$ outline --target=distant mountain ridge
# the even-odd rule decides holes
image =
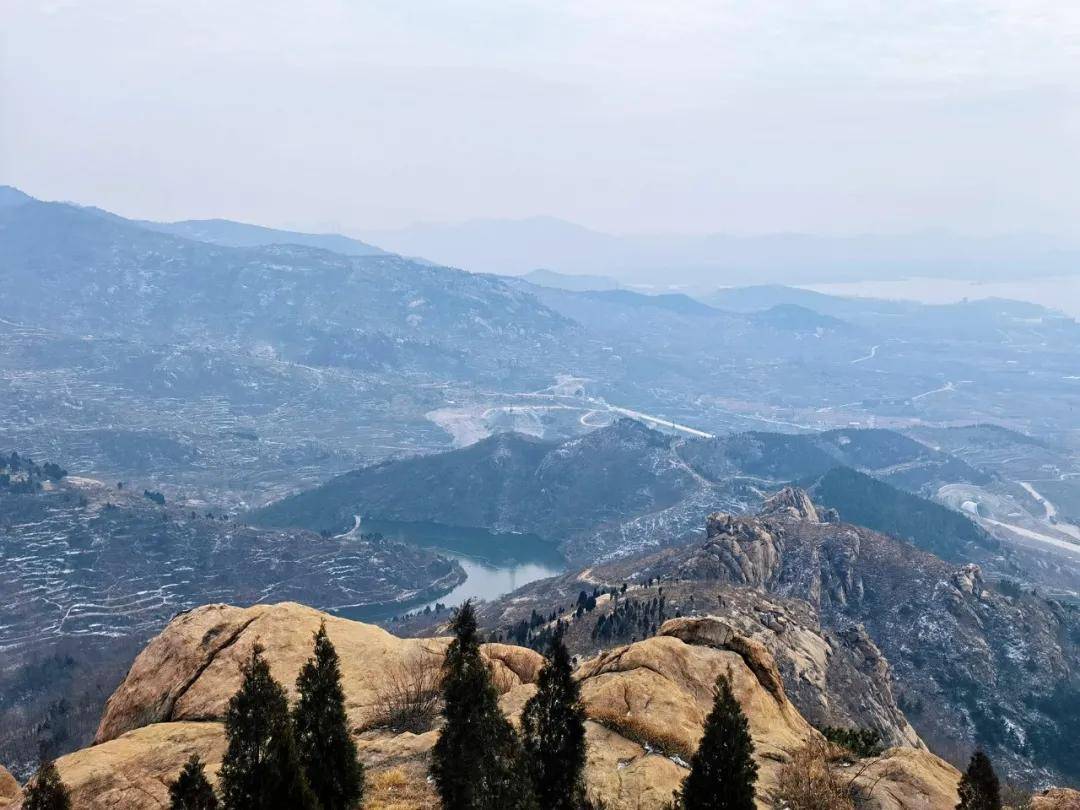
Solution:
[[[915,494],[934,492],[939,481],[988,480],[988,476],[959,460],[892,431],[855,430],[806,435],[747,433],[711,439],[675,440],[632,419],[624,419],[567,442],[544,441],[514,433],[498,434],[459,450],[378,464],[340,475],[315,488],[275,502],[249,515],[257,525],[340,531],[352,525],[354,515],[386,520],[427,521],[506,532],[531,532],[558,544],[572,561],[632,554],[641,541],[660,546],[688,539],[697,530],[703,509],[742,511],[760,502],[761,488],[798,480],[812,484],[823,505],[857,512],[860,523],[889,532],[952,561],[996,550],[997,544],[965,516]]]
[[[579,292],[615,290],[621,286],[616,280],[605,276],[593,275],[571,275],[540,268],[524,274],[522,278],[531,283],[540,286]]]
[[[265,343],[277,356],[297,362],[374,368],[411,366],[459,374],[466,368],[498,363],[495,357],[557,343],[576,326],[496,278],[411,262],[390,253],[361,253],[355,242],[351,256],[318,245],[280,244],[234,247],[216,241],[256,241],[285,233],[226,223],[151,227],[91,209],[29,200],[0,208],[0,282],[22,294],[4,301],[4,317],[75,334],[109,335],[158,342]],[[311,237],[312,243],[323,243],[332,237]],[[192,234],[217,240],[196,242]]]
[[[93,212],[107,218],[140,226],[146,229],[183,237],[197,241],[231,247],[257,247],[288,244],[319,248],[344,255],[361,256],[386,255],[387,252],[377,247],[337,233],[309,233],[273,228],[221,218],[183,220],[172,222],[128,219],[95,206],[83,206],[66,203],[60,203]],[[41,201],[12,186],[0,185],[0,207]]]
[[[208,219],[171,222],[136,221],[146,228],[208,243],[234,247],[256,247],[277,244],[290,244],[318,248],[349,256],[370,256],[387,255],[386,251],[355,239],[334,233],[315,234],[276,229],[223,219]]]
[[[540,216],[522,219],[478,219],[459,223],[421,224],[396,230],[367,231],[365,238],[388,249],[480,272],[522,275],[540,266],[561,274],[610,276],[624,284],[663,281],[705,287],[773,282],[803,284],[835,281],[945,276],[952,278],[1017,277],[1023,274],[1073,274],[1080,254],[1079,246],[1043,236],[970,237],[948,233],[875,234],[840,236],[783,233],[741,236],[720,233],[697,235],[663,234],[612,235],[554,217]]]
[[[516,433],[500,433],[460,450],[384,463],[346,473],[317,488],[288,497],[250,515],[257,525],[300,525],[333,531],[351,524],[354,515],[391,520],[428,521],[507,532],[529,531],[554,542],[641,514],[675,506],[694,487],[693,474],[671,456],[669,438],[633,420],[625,419],[566,442],[543,441]]]

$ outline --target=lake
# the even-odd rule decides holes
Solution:
[[[386,537],[435,550],[444,556],[457,560],[466,572],[466,580],[447,593],[436,598],[425,597],[410,602],[342,609],[337,613],[348,618],[371,621],[411,612],[439,602],[447,606],[456,606],[470,598],[488,600],[494,599],[533,581],[561,574],[565,571],[565,562],[555,545],[532,534],[520,533],[495,533],[479,528],[454,527],[433,523],[419,523],[364,519],[359,529],[365,534],[378,533]]]

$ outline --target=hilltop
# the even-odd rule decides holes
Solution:
[[[286,498],[253,513],[250,518],[259,525],[343,531],[357,515],[388,520],[427,521],[507,532],[530,532],[558,544],[571,560],[588,562],[688,540],[699,531],[701,515],[710,510],[746,511],[761,503],[764,491],[797,480],[812,488],[823,505],[838,508],[863,525],[900,536],[949,559],[982,559],[998,549],[998,543],[967,517],[915,494],[934,493],[944,482],[990,483],[992,477],[957,458],[890,430],[850,430],[801,435],[750,432],[711,439],[675,439],[629,418],[560,443],[512,433],[497,434],[460,450],[378,464],[341,475],[316,488]]]
[[[439,731],[436,717],[427,728],[398,732],[384,725],[380,687],[405,667],[439,667],[447,639],[400,639],[376,627],[338,619],[293,603],[240,608],[213,604],[179,616],[139,654],[125,680],[110,699],[101,720],[95,746],[59,758],[57,765],[79,808],[156,807],[164,801],[165,785],[191,753],[199,753],[213,779],[224,751],[223,717],[227,701],[239,684],[238,663],[257,638],[265,648],[273,675],[293,693],[296,672],[310,654],[311,634],[323,621],[341,656],[346,711],[372,786],[371,802],[394,800],[400,809],[417,810],[438,804],[426,776],[428,755]],[[759,765],[759,805],[768,807],[777,791],[779,774],[795,752],[821,737],[788,699],[783,681],[768,650],[714,617],[668,621],[655,638],[616,648],[579,663],[577,671],[587,715],[588,760],[585,773],[590,796],[613,810],[660,810],[686,773],[686,762],[698,742],[717,674],[730,672],[736,696],[747,715]],[[915,742],[858,761],[857,788],[869,808],[949,807],[956,802],[957,771]],[[501,694],[500,706],[513,720],[533,691],[542,660],[534,651],[504,644],[485,644],[484,651]]]

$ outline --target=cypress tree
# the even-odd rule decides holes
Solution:
[[[309,784],[323,810],[351,810],[359,805],[364,789],[364,770],[357,757],[357,748],[349,733],[337,653],[322,623],[314,638],[314,656],[302,667],[296,683],[299,696],[293,715],[294,729],[301,762]]]
[[[967,769],[961,779],[958,790],[960,799],[956,810],[1001,810],[1000,785],[989,759],[981,750],[977,750],[972,756]]]
[[[46,759],[41,764],[35,778],[32,783],[26,790],[22,805],[24,810],[71,810],[71,801],[69,792],[64,784],[54,763],[51,759]]]
[[[285,690],[271,675],[268,662],[262,656],[263,648],[255,643],[250,658],[241,665],[242,683],[239,690],[230,701],[225,720],[228,743],[220,773],[223,802],[226,810],[316,810],[318,805],[307,783],[297,752]]]
[[[455,637],[448,647],[442,670],[443,714],[445,721],[439,737],[433,749],[431,770],[445,810],[536,810],[537,806],[520,742],[498,706],[498,698],[486,663],[481,655],[474,608],[468,600],[456,613],[451,623]]]
[[[559,630],[552,641],[549,659],[539,674],[537,693],[525,704],[522,716],[523,742],[529,761],[536,797],[540,806],[554,810],[577,810],[585,805],[583,772],[586,758],[585,713],[580,701],[580,685],[573,679],[570,656]]]
[[[219,804],[213,789],[205,775],[204,766],[197,754],[193,754],[185,765],[177,779],[169,785],[170,810],[218,810]]]
[[[720,675],[714,691],[714,704],[706,720],[704,732],[698,748],[691,761],[691,770],[682,787],[681,804],[687,810],[755,810],[754,789],[757,776],[757,767],[752,758],[753,746],[746,718],[733,694],[728,676]]]

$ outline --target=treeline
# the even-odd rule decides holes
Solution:
[[[650,599],[627,598],[615,605],[611,612],[599,616],[591,632],[592,639],[603,644],[614,642],[619,643],[632,642],[656,635],[658,628],[668,618],[666,600],[661,588],[661,594]]]
[[[14,451],[7,455],[0,454],[0,491],[15,493],[33,493],[41,490],[44,481],[59,481],[67,475],[67,471],[51,461],[38,466],[31,458],[21,456]]]
[[[584,708],[570,657],[560,632],[554,635],[533,696],[523,706],[519,733],[502,712],[490,665],[483,657],[474,608],[468,601],[455,613],[451,626],[454,635],[441,666],[439,683],[443,723],[431,756],[431,776],[444,810],[593,810],[603,803],[588,797],[584,775],[587,751]],[[365,797],[366,775],[349,732],[338,655],[323,625],[315,635],[313,655],[302,668],[296,682],[298,702],[290,709],[285,689],[274,678],[257,642],[241,668],[242,684],[229,703],[225,719],[227,746],[215,791],[198,756],[192,756],[169,787],[171,810],[357,810]],[[668,805],[669,810],[754,810],[758,769],[747,719],[734,695],[729,673],[718,678],[701,739],[690,760],[686,778]],[[845,807],[849,804],[821,804],[830,771],[798,751],[780,777],[783,805],[793,810]],[[1001,810],[1000,787],[987,757],[977,751],[960,783],[958,810]],[[44,762],[26,791],[23,810],[71,810],[71,798],[53,762]],[[805,773],[793,771],[803,759],[810,763]],[[871,743],[855,734],[845,743]]]
[[[591,593],[583,589],[569,609],[575,619],[580,619],[596,610],[601,596],[609,596],[613,605],[612,610],[598,617],[591,633],[592,639],[601,643],[633,641],[655,635],[659,625],[669,618],[662,586],[658,587],[658,596],[651,599],[624,598],[629,587],[625,582],[618,586],[593,587]],[[529,618],[505,627],[504,631],[489,634],[488,641],[513,643],[542,652],[548,650],[554,636],[562,631],[568,609],[561,606],[546,615],[533,609]],[[654,582],[652,577],[641,587],[651,587]],[[674,615],[681,616],[680,611],[676,610]]]

